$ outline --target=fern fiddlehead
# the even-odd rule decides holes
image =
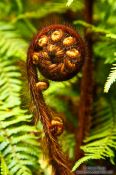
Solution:
[[[28,51],[27,66],[27,71],[30,90],[32,95],[32,99],[36,107],[36,112],[37,114],[34,122],[38,122],[39,117],[43,125],[43,128],[45,133],[47,146],[49,151],[49,155],[51,159],[51,163],[54,169],[54,174],[61,175],[59,174],[66,175],[71,175],[70,166],[65,156],[62,152],[60,146],[57,141],[57,136],[63,132],[64,125],[62,119],[59,117],[53,119],[53,115],[45,103],[42,93],[42,89],[43,91],[49,87],[48,82],[44,81],[40,81],[38,78],[37,72],[37,68],[45,78],[56,81],[62,81],[67,80],[71,78],[79,72],[83,62],[85,53],[84,45],[82,40],[80,36],[76,31],[71,28],[67,26],[61,25],[53,25],[46,27],[39,32],[35,37],[30,46]]]

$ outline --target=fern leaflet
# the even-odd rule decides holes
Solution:
[[[116,64],[113,64],[113,68],[112,66],[111,71],[108,77],[104,87],[104,91],[106,94],[109,90],[111,86],[116,80]]]
[[[80,148],[84,151],[85,155],[84,157],[77,161],[73,168],[73,172],[74,171],[83,163],[88,161],[92,159],[102,159],[109,158],[111,163],[114,164],[114,160],[116,147],[116,141],[115,143],[116,137],[116,127],[115,129],[116,121],[116,117],[115,104],[115,100],[113,99],[111,99],[110,103],[102,101],[102,103],[98,102],[95,106],[96,109],[95,114],[93,120],[93,128],[91,131],[91,135],[87,138],[85,140],[85,145]],[[101,107],[101,103],[102,105],[104,102],[104,107]]]

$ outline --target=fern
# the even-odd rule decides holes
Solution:
[[[52,82],[51,80],[50,85],[51,86],[47,89],[48,90],[44,92],[44,96],[46,100],[46,102],[50,107],[54,108],[57,112],[62,113],[64,113],[69,121],[70,121],[75,125],[76,125],[75,118],[74,118],[69,110],[69,105],[67,101],[68,100],[63,99],[63,97],[74,98],[75,100],[75,96],[78,96],[78,91],[77,93],[73,87],[74,83],[75,85],[78,79],[79,78],[75,77],[70,80],[66,82]]]
[[[1,168],[0,166],[1,171],[1,175],[10,175],[8,168],[4,159],[0,154],[1,162]]]
[[[92,32],[103,34],[107,37],[109,38],[116,39],[116,34],[111,32],[110,29],[104,29],[103,27],[99,26],[95,26],[85,22],[86,21],[78,20],[73,23],[76,25],[78,25],[76,24],[81,25],[87,28],[90,28]]]
[[[114,62],[116,59],[115,57],[114,59],[115,48],[116,50],[115,42],[116,38],[116,34],[114,30],[114,25],[111,29],[111,26],[106,28],[105,29],[105,25],[103,26],[101,26],[97,25],[99,26],[92,25],[81,20],[74,21],[74,24],[77,25],[78,25],[88,28],[88,29],[92,34],[92,32],[95,33],[96,37],[99,33],[101,35],[100,40],[94,44],[94,48],[95,56],[98,57],[103,58],[101,59],[105,58],[105,63],[114,63]],[[110,53],[109,51],[110,49]]]
[[[31,116],[27,114],[26,115],[27,111],[20,109],[19,105],[21,104],[19,94],[21,87],[20,77],[20,73],[16,67],[17,66],[13,65],[13,61],[5,60],[7,59],[2,59],[1,66],[2,69],[0,69],[1,73],[0,79],[1,85],[0,83],[1,88],[0,89],[1,94],[0,99],[1,106],[0,107],[0,135],[2,139],[1,141],[0,139],[0,149],[2,156],[4,159],[6,163],[11,174],[18,174],[28,175],[32,174],[30,169],[28,166],[33,166],[37,165],[38,156],[39,154],[38,143],[36,138],[31,132],[33,133],[36,129],[28,124],[27,122],[31,122]],[[31,163],[30,161],[31,158]]]
[[[68,153],[70,159],[73,159],[74,158],[74,154],[75,142],[74,134],[69,134],[71,133],[64,132],[63,135],[60,136],[59,141],[61,142],[62,148],[64,152]]]
[[[0,36],[1,40],[0,45],[0,54],[2,58],[4,54],[5,59],[6,58],[9,58],[11,60],[13,59],[10,57],[14,57],[16,61],[16,58],[21,58],[19,59],[25,60],[26,56],[27,44],[27,42],[21,38],[21,35],[20,35],[18,30],[15,27],[15,26],[9,23],[5,22],[0,22]]]
[[[73,0],[68,0],[66,5],[69,6],[73,3]]]
[[[78,78],[76,77],[72,78],[71,80],[63,82],[55,82],[51,81],[50,84],[50,86],[48,90],[44,92],[45,97],[46,99],[50,97],[52,95],[56,96],[57,95],[62,95],[73,96],[77,95],[76,92],[74,92],[72,85],[77,82]]]
[[[28,114],[27,110],[22,110],[20,106],[21,106],[20,91],[21,91],[22,83],[20,79],[21,74],[17,65],[16,67],[16,59],[25,58],[26,54],[25,53],[25,48],[27,45],[25,41],[21,37],[13,26],[14,25],[7,24],[2,22],[0,25],[0,34],[1,38],[0,49],[0,95],[1,93],[0,100],[0,147],[1,159],[2,163],[1,168],[2,173],[5,174],[7,169],[11,175],[32,175],[32,169],[38,167],[38,159],[39,151],[37,139],[34,135],[34,131],[37,132],[35,127],[29,125],[32,118],[32,116]]]
[[[43,158],[43,153],[41,148],[40,150],[40,143],[38,143],[38,139],[43,137],[43,129],[37,128],[31,125],[32,115],[23,107],[29,105],[26,98],[24,102],[21,98],[22,97],[21,90],[25,83],[21,79],[21,73],[17,63],[21,60],[25,61],[28,43],[33,34],[37,32],[36,26],[40,25],[43,18],[50,14],[63,14],[68,11],[77,12],[72,14],[78,14],[76,21],[72,21],[78,28],[81,26],[87,27],[94,35],[95,42],[93,43],[95,63],[98,66],[105,67],[102,60],[105,60],[105,63],[112,64],[115,62],[114,54],[115,52],[115,42],[116,38],[115,25],[116,4],[115,0],[103,0],[100,2],[95,1],[93,21],[94,20],[93,26],[77,19],[82,19],[82,12],[84,5],[83,1],[65,0],[54,0],[40,3],[33,0],[33,6],[31,1],[13,0],[2,0],[0,3],[0,58],[0,162],[0,175],[23,175],[42,174],[42,173],[51,175],[51,167],[47,158]],[[101,100],[95,106],[96,109],[93,118],[91,132],[90,136],[85,139],[85,145],[81,147],[85,153],[85,156],[77,162],[73,168],[74,170],[81,165],[81,164],[93,159],[105,159],[109,158],[112,163],[114,163],[114,152],[116,148],[116,131],[115,127],[116,121],[115,102],[113,99],[109,104],[105,98]],[[66,114],[68,121],[74,123],[77,128],[74,116],[72,114],[69,110],[69,104],[67,99],[69,99],[75,103],[76,98],[76,104],[79,97],[78,87],[79,83],[76,78],[68,82],[56,83],[58,82],[50,82],[50,87],[44,93],[45,98],[48,105],[56,110],[60,113],[62,112]],[[74,154],[74,149],[75,143],[73,134],[64,133],[59,140],[65,152],[68,152],[70,158],[73,158]],[[105,85],[105,92],[107,92],[116,78],[116,64],[114,64]],[[100,87],[106,76],[104,71],[103,77],[97,74],[97,78],[99,78],[98,86]],[[32,133],[39,131],[40,136],[36,136]],[[115,91],[111,91],[110,97],[114,96]]]
[[[111,86],[116,80],[116,64],[113,64],[114,67],[111,68],[111,71],[108,77],[104,87],[104,91],[106,94],[109,90]]]
[[[73,168],[73,172],[74,171],[83,163],[88,161],[92,159],[104,159],[109,158],[111,163],[114,164],[114,160],[116,147],[116,141],[115,143],[116,137],[116,127],[115,129],[116,121],[116,116],[115,105],[116,101],[113,99],[112,98],[109,104],[107,101],[107,103],[102,100],[101,103],[99,101],[95,106],[96,111],[95,112],[93,120],[93,128],[91,131],[91,135],[87,138],[85,140],[85,145],[80,148],[84,151],[85,155],[84,157],[77,161]],[[103,108],[102,105],[100,104],[104,104]]]
[[[38,147],[38,143],[33,133],[36,129],[33,127],[28,125],[28,123],[31,119],[31,117],[30,115],[26,115],[26,111],[22,110],[18,107],[16,107],[16,108],[4,110],[1,110],[0,113],[1,118],[0,119],[0,135],[2,136],[3,140],[4,141],[0,142],[0,149],[1,153],[5,160],[9,170],[11,174],[18,174],[30,175],[32,174],[29,167],[28,166],[32,167],[36,165],[37,165],[38,156],[37,155],[39,154]],[[31,162],[30,160],[31,158]]]
[[[0,100],[0,104],[2,104],[2,108],[5,107],[3,108],[11,107],[15,106],[20,105],[21,102],[19,96],[21,95],[17,92],[20,92],[21,88],[21,81],[19,80],[21,75],[17,67],[13,64],[14,62],[15,61],[8,59],[10,60],[0,59],[0,95],[1,93]]]
[[[23,19],[29,19],[36,18],[38,19],[48,15],[48,14],[55,13],[63,13],[67,11],[69,9],[70,9],[75,12],[78,10],[82,9],[83,7],[83,3],[79,1],[78,2],[78,3],[73,4],[69,7],[66,6],[66,1],[61,0],[57,1],[58,0],[53,0],[53,2],[47,2],[41,5],[41,3],[37,5],[37,10],[35,9],[32,11],[28,11],[24,13],[17,15],[13,20],[13,22],[16,22]]]

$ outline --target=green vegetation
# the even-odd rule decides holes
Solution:
[[[93,164],[96,165],[95,159],[108,160],[110,165],[116,165],[116,108],[116,92],[115,88],[116,74],[116,23],[115,19],[116,9],[116,0],[103,0],[94,2],[93,23],[92,25],[85,22],[81,12],[83,11],[84,3],[82,0],[55,0],[45,1],[29,0],[25,1],[21,0],[2,0],[0,3],[0,80],[0,162],[1,160],[0,171],[1,175],[41,175],[42,173],[45,175],[51,175],[51,167],[48,158],[43,158],[43,154],[45,151],[40,140],[45,136],[40,122],[37,127],[32,124],[33,115],[29,106],[31,106],[30,94],[28,89],[25,66],[27,50],[31,40],[41,26],[43,18],[45,20],[50,15],[57,15],[63,18],[68,13],[72,12],[75,17],[71,22],[82,35],[85,28],[87,28],[93,36],[94,68],[94,81],[96,89],[96,95],[94,99],[90,133],[83,141],[84,145],[80,146],[84,152],[84,156],[75,162],[72,170],[76,170],[82,163],[89,165]],[[78,117],[74,111],[78,106],[81,88],[79,89],[82,73],[79,73],[76,77],[66,82],[50,82],[50,87],[43,93],[47,104],[53,109],[63,116],[67,122],[67,126],[71,125],[71,129],[67,127],[65,133],[58,139],[65,153],[69,155],[70,159],[74,161],[75,153],[75,138],[74,131],[78,124]]]

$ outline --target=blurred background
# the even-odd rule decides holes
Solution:
[[[115,82],[116,78],[116,0],[41,0],[1,0],[0,3],[0,159],[1,163],[0,170],[1,175],[53,175],[52,169],[50,164],[46,145],[44,139],[44,134],[41,122],[38,122],[37,127],[33,123],[34,107],[31,101],[26,72],[26,66],[27,50],[35,34],[42,28],[51,24],[58,23],[72,26],[80,34],[84,41],[86,46],[86,56],[83,68],[74,78],[64,82],[53,82],[49,80],[50,86],[44,93],[45,101],[49,108],[54,111],[55,115],[59,115],[63,118],[65,125],[65,131],[59,138],[59,142],[63,150],[69,159],[73,169],[78,174],[83,174],[97,171],[97,174],[116,174],[115,166],[116,162],[116,94],[116,86]]]

